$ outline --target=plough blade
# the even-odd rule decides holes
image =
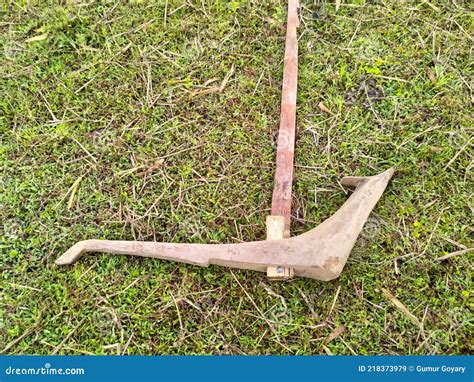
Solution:
[[[295,275],[326,281],[331,280],[339,276],[356,241],[370,213],[382,195],[394,172],[393,168],[378,175],[369,177],[345,177],[340,181],[343,185],[356,187],[355,191],[336,213],[312,230],[297,236],[283,239],[231,244],[187,244],[127,241],[87,240],[77,243],[55,261],[57,265],[72,264],[87,252],[139,256],[174,261],[206,267],[210,265],[216,265],[265,272],[268,266],[288,267],[294,270]]]

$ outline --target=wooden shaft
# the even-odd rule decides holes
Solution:
[[[291,201],[293,174],[293,164],[295,140],[296,120],[296,106],[297,84],[298,62],[298,45],[296,29],[299,25],[298,12],[299,0],[289,0],[288,7],[288,15],[284,65],[280,123],[276,161],[276,167],[275,180],[272,199],[272,205],[271,214],[275,216],[283,216],[285,222],[284,227],[284,237],[289,237],[290,232]]]

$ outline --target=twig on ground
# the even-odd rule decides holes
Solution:
[[[333,302],[331,306],[330,310],[327,317],[327,321],[329,319],[332,313],[337,301],[341,288],[340,284],[339,286],[334,297]]]
[[[454,156],[447,164],[445,167],[445,169],[449,168],[452,164],[458,157],[466,148],[474,138],[472,136],[462,147]]]
[[[219,87],[214,87],[206,89],[200,90],[190,93],[190,97],[202,96],[205,95],[217,93],[222,93],[225,89],[230,78],[233,74],[235,70],[234,71],[234,66],[233,64],[231,68],[224,78]]]
[[[421,329],[422,329],[422,325],[418,318],[410,312],[408,308],[400,301],[388,290],[382,287],[382,291],[385,297],[401,312],[413,323]]]
[[[53,350],[51,354],[52,355],[56,355],[62,348],[66,343],[72,336],[82,324],[83,324],[87,317],[84,317],[64,338]]]
[[[462,255],[467,253],[474,252],[474,247],[472,248],[470,248],[453,252],[440,257],[435,260],[442,261],[449,259],[453,257]]]

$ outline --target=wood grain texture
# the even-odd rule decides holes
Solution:
[[[296,126],[296,108],[297,86],[298,64],[298,54],[297,27],[299,26],[298,11],[299,4],[298,0],[289,0],[288,7],[288,15],[285,50],[280,123],[276,160],[276,166],[275,179],[272,200],[272,205],[271,214],[275,216],[283,216],[285,220],[284,237],[290,237],[290,226],[294,153]]]

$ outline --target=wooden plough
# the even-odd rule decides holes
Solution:
[[[298,0],[289,0],[281,109],[281,117],[276,160],[276,170],[271,213],[267,218],[267,240],[233,244],[184,244],[130,241],[88,240],[78,242],[56,260],[56,264],[61,265],[72,264],[84,254],[88,252],[138,256],[181,262],[201,266],[215,265],[266,272],[271,279],[287,279],[295,275],[327,281],[338,277],[370,213],[382,195],[394,172],[392,168],[378,175],[370,177],[346,177],[341,180],[342,185],[355,187],[355,191],[337,212],[314,229],[294,237],[290,237],[291,201],[296,118],[297,70],[298,48],[297,40],[298,14]]]

